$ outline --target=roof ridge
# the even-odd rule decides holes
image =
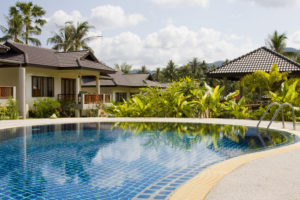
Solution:
[[[89,50],[80,50],[76,51],[66,51],[68,52],[61,51],[57,51],[54,53],[68,53],[81,52],[89,52]]]
[[[35,48],[42,49],[54,52],[57,52],[57,50],[52,49],[44,47],[40,47],[27,44],[20,43],[9,40],[7,42],[13,45],[20,45],[32,48]]]

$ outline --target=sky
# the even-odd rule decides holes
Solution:
[[[300,49],[300,28],[299,24],[300,12],[300,0],[84,0],[33,0],[32,2],[42,7],[47,11],[45,16],[47,23],[43,28],[42,34],[39,38],[43,47],[51,48],[51,44],[47,44],[47,39],[67,21],[87,21],[95,27],[88,35],[92,36],[99,35],[104,36],[89,43],[93,49],[97,58],[112,67],[116,64],[126,62],[135,68],[139,68],[143,65],[152,70],[158,67],[165,67],[171,58],[179,66],[185,64],[195,57],[210,63],[217,61],[236,58],[248,52],[265,45],[266,40],[276,29],[280,33],[286,33],[288,38],[286,46]],[[1,0],[0,24],[6,25],[6,17],[10,6],[15,5],[16,1],[12,0]]]

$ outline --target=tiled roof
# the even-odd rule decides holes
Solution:
[[[4,44],[11,48],[8,52],[0,54],[0,59],[6,59],[16,61],[21,61],[25,65],[32,65],[38,67],[38,66],[45,67],[52,67],[60,69],[79,68],[84,68],[89,69],[98,70],[102,72],[109,73],[116,72],[113,69],[98,61],[92,53],[88,51],[63,52],[59,52],[55,50],[32,46],[9,41]],[[89,55],[94,59],[86,59],[87,55]]]
[[[300,74],[300,64],[297,63],[284,56],[269,49],[265,47],[261,47],[251,52],[233,60],[215,69],[208,72],[208,76],[213,77],[226,77],[233,78],[240,77],[246,74],[253,73],[254,71],[261,70],[266,72],[270,72],[271,67],[274,63],[278,63],[278,68],[280,72],[289,72],[293,74]]]
[[[139,87],[156,86],[164,88],[166,87],[166,85],[153,81],[151,75],[149,74],[125,74],[121,72],[117,72],[113,74],[109,74],[109,77],[113,78],[111,79],[106,79],[108,78],[102,79],[100,77],[100,86],[109,87],[119,86],[122,87]],[[95,77],[82,77],[82,86],[96,86],[96,82]]]

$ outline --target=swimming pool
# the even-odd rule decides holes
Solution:
[[[256,128],[242,126],[195,124],[155,123],[88,123],[84,124],[71,124],[25,127],[0,130],[0,199],[7,199],[134,199],[165,199],[177,188],[185,182],[189,180],[204,169],[214,164],[233,157],[294,142],[297,138],[289,133],[274,131],[266,132],[262,128],[259,134]]]

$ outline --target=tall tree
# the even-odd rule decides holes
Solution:
[[[129,73],[131,69],[133,67],[125,62],[123,62],[123,63],[119,65],[120,64],[115,64],[115,69],[118,71],[120,71],[124,73],[125,74],[129,74]]]
[[[145,65],[141,66],[141,69],[137,72],[140,73],[147,73],[147,69]]]
[[[154,80],[158,81],[159,82],[160,81],[161,71],[160,67],[156,68],[156,70],[154,74]]]
[[[22,35],[24,27],[21,16],[19,14],[16,8],[14,7],[10,7],[9,12],[9,16],[6,17],[7,21],[7,28],[4,26],[0,25],[1,30],[4,34],[4,36],[0,38],[0,41],[3,42],[8,40],[12,40],[15,42],[23,43],[22,39]]]
[[[85,22],[77,22],[77,26],[74,26],[72,22],[70,22],[70,25],[73,33],[72,34],[72,41],[74,50],[77,51],[81,49],[91,50],[91,49],[87,44],[87,42],[91,41],[97,38],[102,37],[100,36],[87,36],[89,32],[90,29],[94,28],[94,26],[89,25],[87,21],[83,21]]]
[[[47,44],[51,43],[52,45],[53,43],[53,47],[52,48],[56,50],[61,50],[65,52],[69,51],[70,49],[74,49],[72,46],[72,29],[69,25],[65,24],[64,26],[59,28],[59,32],[57,33],[53,33],[53,36],[49,38],[48,37]]]
[[[171,60],[170,60],[167,65],[163,72],[163,74],[167,82],[170,82],[175,81],[177,76],[176,75],[176,67],[175,63]]]
[[[31,43],[40,47],[41,43],[38,38],[32,37],[35,35],[40,35],[42,31],[41,27],[42,28],[46,22],[46,20],[42,18],[46,14],[45,10],[41,7],[37,5],[33,5],[32,1],[27,3],[25,2],[17,2],[15,8],[18,15],[20,16],[25,27],[25,30],[23,34],[23,38],[26,44]]]
[[[102,36],[88,36],[89,30],[95,27],[90,25],[89,25],[87,21],[81,22],[77,22],[77,23],[76,27],[73,22],[70,21],[65,23],[64,27],[60,28],[58,33],[54,33],[53,37],[48,38],[48,43],[52,43],[54,45],[53,48],[56,49],[66,51],[77,51],[83,49],[92,51],[92,49],[88,46],[88,42],[100,37]]]
[[[266,42],[266,45],[271,49],[277,52],[282,54],[283,52],[284,54],[284,50],[285,50],[287,37],[285,33],[279,34],[276,29],[272,35],[269,35],[269,37]]]
[[[192,58],[194,59],[187,64],[191,67],[192,78],[193,76],[194,78],[199,68],[200,63],[199,62],[197,58],[195,57],[196,58]]]

